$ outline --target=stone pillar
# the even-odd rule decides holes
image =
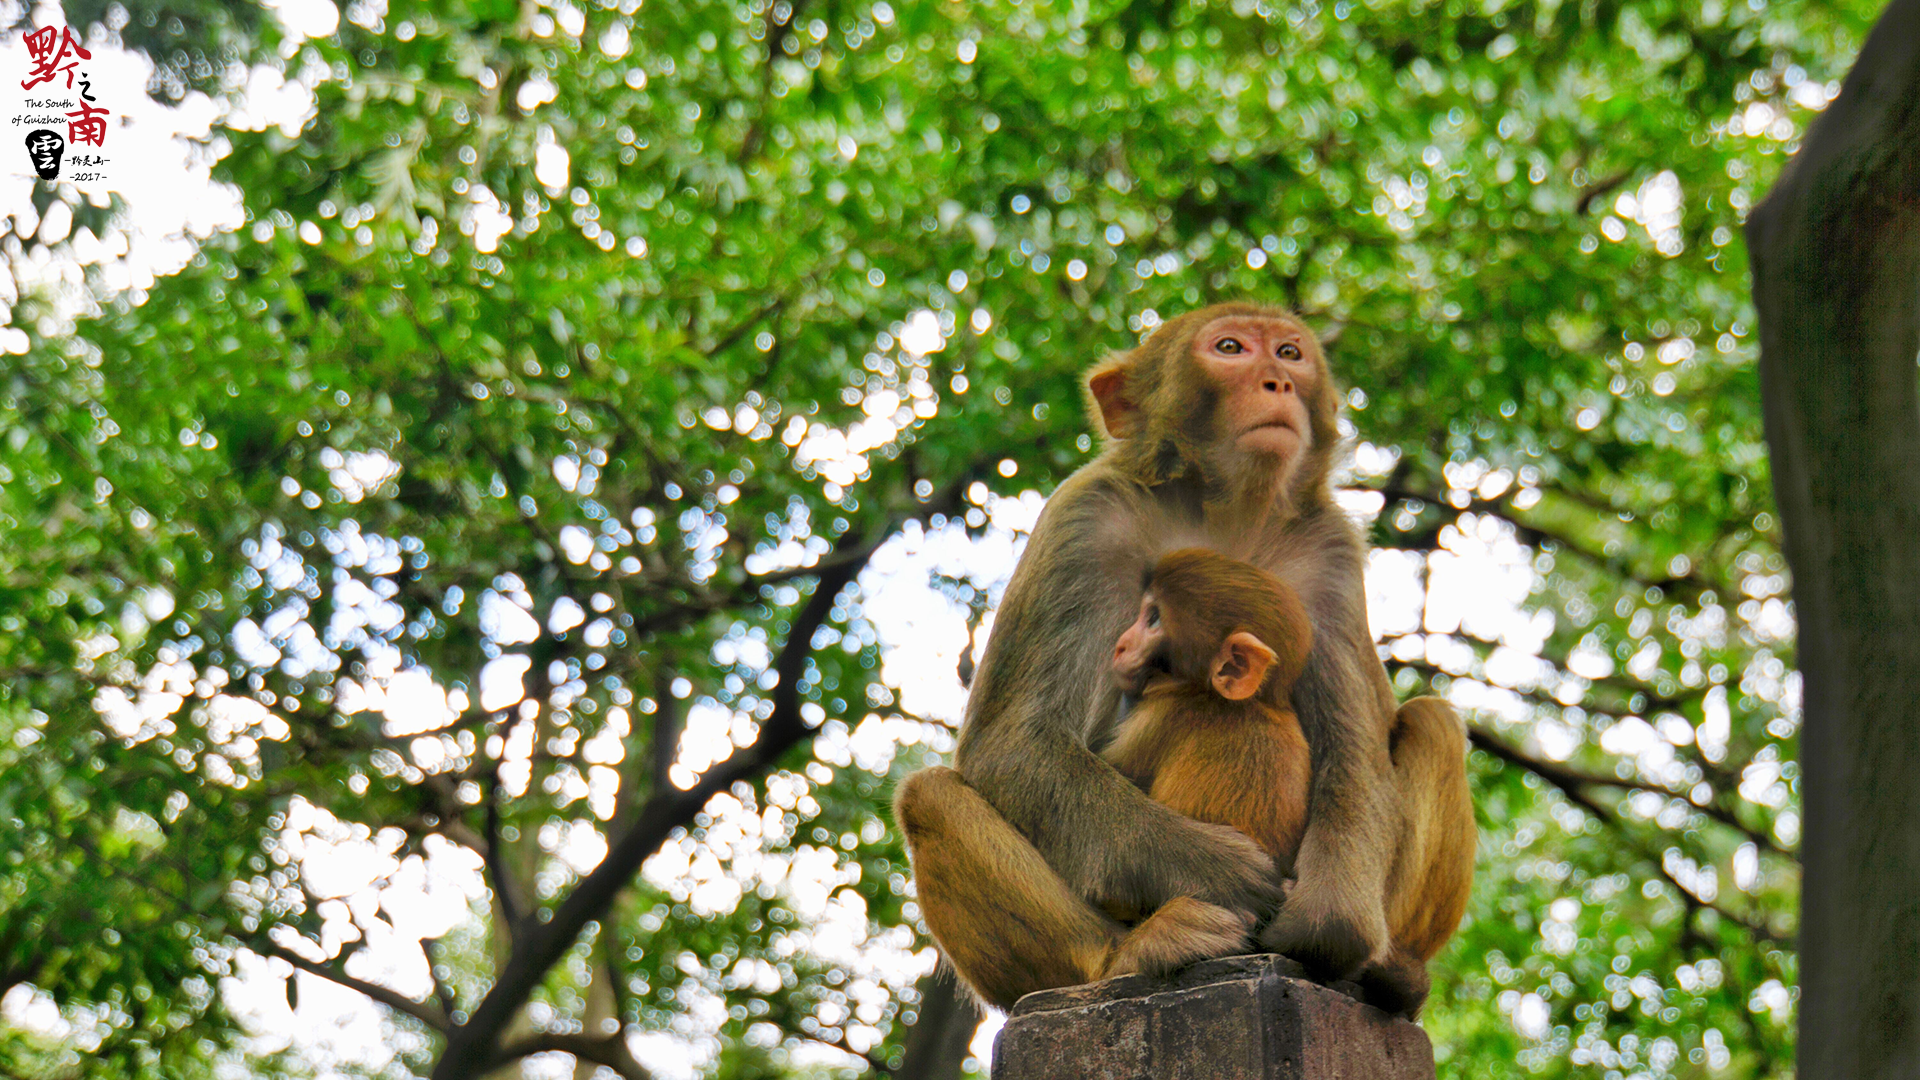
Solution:
[[[1197,964],[1164,981],[1134,976],[1031,994],[1017,1002],[995,1044],[993,1080],[1433,1080],[1435,1067],[1431,1043],[1418,1025],[1392,1017],[1356,999],[1350,983],[1334,989],[1307,981],[1299,964],[1274,954],[1230,958]]]

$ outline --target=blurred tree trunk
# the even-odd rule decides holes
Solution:
[[[978,1008],[959,990],[953,976],[937,969],[920,980],[918,987],[921,997],[920,1006],[901,1066],[893,1072],[901,1080],[959,1080],[970,1045],[982,1018]]]
[[[1803,146],[1747,225],[1760,337],[1765,424],[1798,621],[1798,665],[1803,677],[1802,796],[1804,813],[1798,1061],[1801,1080],[1869,1080],[1920,1075],[1920,403],[1917,399],[1916,356],[1920,354],[1920,0],[1894,0],[1871,33],[1840,94],[1809,129]]]

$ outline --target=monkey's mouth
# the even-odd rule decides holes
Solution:
[[[1259,432],[1283,430],[1299,436],[1299,431],[1293,420],[1286,418],[1276,418],[1276,419],[1253,425],[1243,431],[1242,436]]]
[[[1169,662],[1162,656],[1152,656],[1145,663],[1124,670],[1116,669],[1113,673],[1115,685],[1124,693],[1136,696],[1143,693],[1148,683],[1159,677],[1171,677],[1172,671]]]

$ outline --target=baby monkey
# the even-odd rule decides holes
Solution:
[[[1306,823],[1310,778],[1310,752],[1289,697],[1310,652],[1312,633],[1304,606],[1292,589],[1264,570],[1209,550],[1192,547],[1167,554],[1150,570],[1138,617],[1119,638],[1112,660],[1113,678],[1136,702],[1102,756],[1157,801],[1194,820],[1237,828],[1267,852],[1282,878],[1290,877]],[[1159,974],[1199,959],[1244,951],[1251,918],[1186,896],[1165,904],[1139,924],[1118,947],[1107,974],[1142,971]],[[1109,911],[1125,923],[1147,913]]]

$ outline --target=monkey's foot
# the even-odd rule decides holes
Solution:
[[[1165,904],[1123,938],[1108,964],[1104,977],[1138,973],[1164,975],[1194,962],[1244,952],[1256,921],[1252,916],[1189,897],[1177,897]]]

